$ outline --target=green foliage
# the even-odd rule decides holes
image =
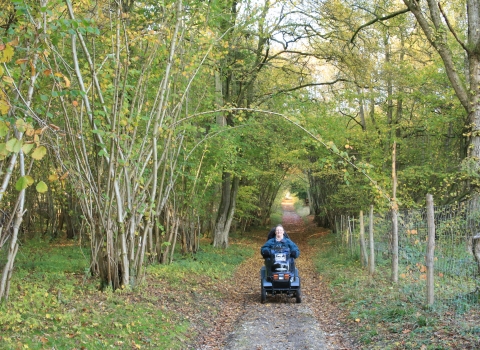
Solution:
[[[257,204],[258,202],[257,197],[258,199],[258,189],[253,186],[241,186],[238,191],[236,207],[235,216],[241,220],[246,220],[254,218],[254,213],[258,212],[259,208]]]
[[[17,191],[20,191],[26,188],[34,183],[34,181],[32,177],[27,175],[28,176],[23,176],[18,179],[16,183],[15,187]]]
[[[289,184],[291,193],[295,195],[300,199],[304,201],[309,198],[308,197],[307,193],[308,189],[308,184],[305,178],[295,177]]]

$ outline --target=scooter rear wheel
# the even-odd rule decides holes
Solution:
[[[266,290],[263,286],[263,282],[262,281],[261,290],[261,302],[262,304],[266,302]]]
[[[296,303],[301,303],[301,286],[299,283],[299,287],[297,291],[296,292]]]

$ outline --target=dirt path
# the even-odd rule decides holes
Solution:
[[[282,206],[284,211],[283,218],[283,225],[290,238],[300,247],[301,255],[296,262],[302,282],[302,304],[295,303],[295,298],[288,298],[284,295],[268,296],[265,304],[260,304],[260,282],[259,271],[264,262],[260,254],[244,262],[235,276],[236,282],[234,291],[230,292],[230,298],[222,301],[222,313],[218,316],[215,327],[205,336],[197,348],[202,350],[213,349],[244,350],[306,349],[356,349],[350,335],[354,326],[345,322],[345,317],[333,304],[329,290],[315,272],[313,259],[315,247],[308,246],[307,240],[313,235],[318,236],[328,233],[310,222],[305,223],[294,210],[291,202],[283,202]],[[268,232],[263,232],[254,237],[259,248],[264,244]]]

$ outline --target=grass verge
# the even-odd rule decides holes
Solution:
[[[376,267],[376,274],[370,278],[366,269],[362,267],[358,256],[336,245],[334,234],[330,234],[310,242],[320,248],[316,261],[317,270],[328,282],[336,302],[348,315],[348,322],[353,323],[357,338],[364,349],[420,349],[424,350],[435,349],[480,349],[479,314],[480,308],[477,300],[461,308],[452,308],[445,304],[426,307],[424,298],[421,294],[413,297],[411,293],[405,293],[411,286],[408,281],[400,279],[397,284],[391,283],[389,278],[391,274],[390,267],[386,265]]]
[[[222,296],[218,285],[226,283],[240,262],[253,254],[252,250],[242,245],[241,241],[233,242],[228,250],[215,250],[207,241],[203,242],[201,250],[193,257],[183,257],[177,254],[172,265],[152,265],[147,268],[146,282],[132,290],[98,291],[98,281],[88,276],[88,250],[69,242],[62,244],[51,244],[37,240],[22,247],[17,258],[10,291],[9,302],[0,305],[0,349],[102,349],[106,348],[125,349],[189,349],[198,332],[207,326],[221,307],[214,301]]]

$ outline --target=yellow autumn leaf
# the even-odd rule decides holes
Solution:
[[[36,73],[36,69],[33,63],[33,62],[30,61],[31,72],[31,76],[34,77]]]
[[[5,45],[4,45],[3,49],[0,49],[0,63],[5,63],[11,61],[11,58],[12,60],[14,54],[14,50],[12,46],[8,44],[7,44]]]
[[[29,125],[27,125],[27,128],[25,132],[26,135],[31,137],[32,136],[35,134],[35,129],[34,129]]]
[[[18,131],[23,133],[24,132],[25,132],[27,128],[27,123],[22,119],[20,118],[16,120],[15,125]]]
[[[28,154],[31,151],[35,145],[32,143],[28,144],[24,144],[22,147],[22,150],[24,154]]]
[[[17,36],[16,38],[9,42],[8,41],[8,45],[9,45],[13,47],[14,47],[18,46],[19,42],[19,37]]]
[[[2,80],[5,82],[9,84],[13,84],[14,82],[13,78],[12,78],[8,76],[4,76],[3,75]]]
[[[54,76],[63,78],[63,79],[65,83],[65,87],[68,88],[69,88],[71,84],[69,79],[66,76],[59,72],[55,72],[57,73],[54,73]]]
[[[0,90],[0,114],[2,115],[6,115],[9,111],[11,107],[7,95],[2,91],[4,90]]]
[[[17,153],[20,151],[24,141],[13,138],[6,142],[6,147],[7,151]]]
[[[46,182],[41,181],[37,184],[36,188],[37,192],[42,193],[44,193],[48,191],[48,186],[44,183]]]
[[[34,133],[36,135],[41,135],[48,127],[49,126],[44,126],[44,127],[40,129],[36,129]]]
[[[43,146],[38,146],[33,152],[31,156],[32,158],[36,160],[40,160],[46,155],[47,151],[47,149]]]
[[[0,160],[6,159],[4,158],[7,157],[10,152],[6,149],[6,144],[4,143],[0,143]]]
[[[68,177],[69,173],[68,171],[64,173],[60,178],[60,180],[63,180]]]
[[[63,78],[65,82],[65,87],[68,88],[70,87],[71,83],[69,79],[65,76],[63,76]]]

